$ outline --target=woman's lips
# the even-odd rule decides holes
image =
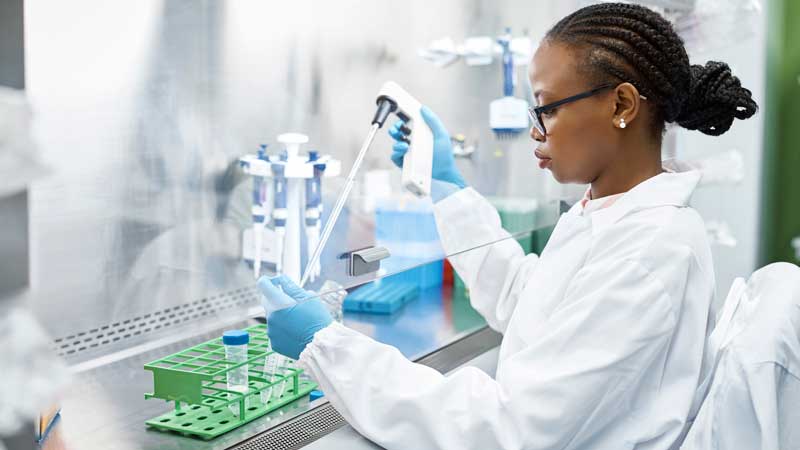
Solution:
[[[541,152],[537,149],[534,153],[535,155],[539,160],[539,166],[542,170],[543,169],[547,167],[551,164],[551,158],[547,156],[543,153]]]

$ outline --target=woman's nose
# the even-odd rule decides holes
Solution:
[[[540,133],[538,129],[534,126],[531,126],[530,133],[530,137],[534,140],[540,142],[544,142],[546,138],[545,137],[544,135]]]

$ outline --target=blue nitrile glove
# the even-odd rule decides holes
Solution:
[[[313,339],[315,333],[329,325],[332,319],[327,309],[314,294],[299,287],[287,277],[282,275],[274,278],[262,277],[258,280],[258,287],[265,298],[264,302],[265,310],[272,312],[267,316],[268,330],[268,335],[273,350],[290,358],[297,360],[304,349]],[[293,305],[276,310],[274,305]]]
[[[455,185],[460,189],[467,186],[455,163],[451,140],[449,134],[440,120],[427,106],[421,106],[421,114],[424,120],[431,130],[433,135],[433,153],[432,178]],[[391,158],[395,165],[402,168],[404,155],[408,150],[409,144],[403,140],[409,138],[401,129],[404,125],[404,121],[398,121],[389,130],[389,134],[396,142],[393,147],[393,153]]]

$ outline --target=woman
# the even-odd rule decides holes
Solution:
[[[519,449],[669,449],[679,445],[687,429],[703,369],[702,364],[714,287],[712,260],[701,217],[687,204],[701,176],[697,172],[675,173],[662,169],[660,149],[665,122],[713,135],[723,134],[735,120],[751,117],[758,107],[725,63],[690,64],[682,42],[666,19],[641,6],[612,3],[586,7],[562,19],[546,35],[532,60],[529,77],[539,107],[533,109],[531,136],[538,144],[535,153],[541,168],[548,168],[558,182],[591,184],[585,198],[561,217],[543,254],[526,256],[512,238],[450,259],[471,290],[471,303],[503,337],[495,380],[476,368],[465,368],[447,376],[408,361],[396,350],[331,321],[317,300],[269,315],[270,335],[276,350],[298,359],[320,385],[335,408],[361,433],[386,448]],[[435,137],[434,176],[439,181],[435,213],[442,241],[447,253],[504,237],[496,211],[475,191],[465,186],[455,167],[446,131],[434,114],[424,107],[422,112]],[[261,290],[271,299],[308,296],[285,278],[260,281]],[[393,158],[399,164],[407,147],[398,124],[390,132],[398,140]]]

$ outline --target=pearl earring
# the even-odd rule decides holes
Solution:
[[[621,118],[619,124],[620,128],[625,129],[627,125],[624,118]]]

